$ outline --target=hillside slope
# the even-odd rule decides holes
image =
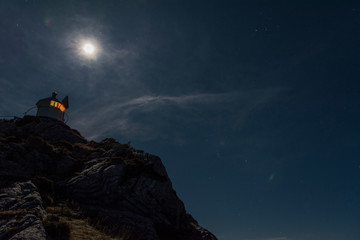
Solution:
[[[117,239],[140,240],[216,240],[215,236],[200,226],[186,211],[183,203],[178,197],[159,157],[137,150],[126,144],[121,144],[110,138],[100,142],[88,141],[77,131],[72,129],[63,123],[53,119],[27,116],[26,117],[12,120],[0,120],[0,239]]]

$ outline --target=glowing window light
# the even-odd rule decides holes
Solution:
[[[50,105],[61,110],[63,112],[67,109],[63,106],[64,105],[56,101],[51,100]]]

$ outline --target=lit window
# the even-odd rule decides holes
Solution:
[[[63,106],[64,105],[56,101],[51,100],[50,105],[61,110],[63,112],[67,109]]]

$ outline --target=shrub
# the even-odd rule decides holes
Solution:
[[[69,224],[63,221],[45,221],[44,226],[45,229],[47,233],[52,239],[57,240],[69,240],[70,238],[70,228]]]
[[[36,186],[38,189],[40,194],[46,205],[52,205],[54,202],[54,182],[51,180],[45,177],[43,177],[39,176],[41,177],[36,177],[32,179],[32,181]]]

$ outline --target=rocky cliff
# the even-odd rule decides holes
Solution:
[[[110,138],[100,142],[88,141],[77,131],[56,120],[29,116],[12,120],[0,120],[0,239],[106,239],[151,240],[216,240],[215,236],[200,226],[186,211],[183,203],[178,197],[159,157],[137,150],[126,144],[121,144]]]

